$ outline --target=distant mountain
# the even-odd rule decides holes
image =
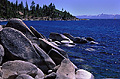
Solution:
[[[77,18],[84,19],[82,18],[87,19],[120,19],[120,14],[100,14],[98,15],[86,15],[76,16]]]

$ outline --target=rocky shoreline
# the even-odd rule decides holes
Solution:
[[[94,39],[89,37],[88,38],[84,38],[74,37],[71,35],[67,33],[62,34],[56,33],[52,33],[49,35],[49,39],[47,38],[36,30],[36,29],[31,26],[30,29],[27,26],[22,20],[18,19],[10,19],[7,24],[3,27],[4,26],[0,25],[0,63],[1,64],[0,69],[0,79],[94,79],[94,77],[91,73],[87,71],[82,69],[78,69],[69,59],[69,57],[66,52],[62,49],[58,47],[58,45],[73,46],[75,46],[76,43],[87,43],[96,44],[96,42],[94,42]]]

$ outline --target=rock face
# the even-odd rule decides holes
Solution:
[[[25,34],[25,36],[30,38],[34,37],[34,35],[31,31],[23,21],[19,19],[10,19],[7,24],[6,27],[11,27],[20,31],[24,34]]]
[[[1,64],[3,59],[4,53],[4,49],[2,45],[0,45],[0,64]]]
[[[49,57],[49,55],[44,52],[37,44],[33,44],[36,50],[44,62],[45,62],[49,69],[51,69],[55,67],[56,65],[53,60]]]
[[[15,59],[20,60],[22,60],[27,61],[33,63],[37,66],[43,70],[45,69],[45,71],[47,71],[47,67],[43,61],[42,60],[38,53],[36,52],[31,42],[24,34],[19,31],[12,28],[4,28],[1,32],[1,42],[7,51],[6,52],[6,56],[5,54],[6,61],[11,60],[17,60]]]
[[[18,77],[14,79],[34,79],[34,78],[26,74],[22,74],[18,76],[16,76]]]
[[[34,28],[31,26],[30,25],[30,29],[34,34],[37,38],[40,38],[45,39],[47,38],[40,33]]]
[[[59,48],[56,46],[55,46],[46,40],[44,39],[39,39],[40,41],[40,47],[47,53],[53,48],[56,50],[65,57],[68,58],[68,57],[67,53],[63,50]],[[47,48],[47,49],[46,50],[46,48]]]
[[[37,71],[38,71],[36,66],[28,62],[25,62],[20,60],[17,60],[13,61],[9,61],[5,63],[2,65],[2,69],[3,75],[2,74],[3,78],[8,78],[22,74],[27,74],[33,76],[37,75]]]
[[[75,69],[73,65],[70,60],[66,59],[64,59],[61,63],[61,65],[57,71],[56,73],[57,75],[56,79],[75,79]]]
[[[59,65],[64,58],[65,60],[65,57],[56,50],[55,49],[51,49],[48,54],[53,60],[56,64],[57,65]]]
[[[18,19],[10,19],[5,27],[10,27],[16,29],[20,31],[28,38],[30,39],[28,40],[30,40],[34,43],[40,44],[39,43],[38,38],[35,38],[35,36],[32,32],[22,20]]]
[[[76,79],[94,79],[94,76],[89,72],[85,70],[81,69],[80,69],[76,71]]]

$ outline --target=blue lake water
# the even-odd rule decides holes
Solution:
[[[50,33],[52,32],[63,33],[69,33],[74,36],[77,37],[92,37],[96,40],[95,41],[99,43],[100,44],[94,45],[92,45],[88,43],[86,44],[78,44],[74,47],[68,47],[60,46],[60,48],[64,49],[68,54],[71,61],[79,68],[81,68],[87,70],[92,73],[95,77],[96,79],[107,78],[120,78],[120,41],[120,20],[83,20],[81,21],[24,21],[29,27],[32,26],[37,30],[48,38]],[[95,50],[92,51],[86,51],[87,48],[91,48]],[[1,22],[0,24],[4,24],[7,22]]]

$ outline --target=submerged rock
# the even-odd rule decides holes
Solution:
[[[56,79],[76,79],[75,76],[75,69],[73,65],[69,59],[64,59],[61,63],[61,65],[57,71],[56,73],[57,75]]]
[[[1,42],[5,49],[7,50],[5,50],[6,52],[4,60],[5,59],[4,61],[15,60],[22,60],[27,61],[33,63],[44,71],[48,72],[47,71],[47,67],[44,62],[43,62],[41,58],[34,48],[31,42],[24,34],[17,30],[12,28],[5,28],[0,32],[1,36],[0,39],[1,37]]]
[[[91,48],[87,48],[84,50],[89,51],[97,51],[95,49]]]
[[[89,72],[85,70],[81,69],[80,69],[76,71],[76,79],[94,79],[94,76]]]
[[[90,41],[90,44],[98,44],[98,42],[92,41]]]

